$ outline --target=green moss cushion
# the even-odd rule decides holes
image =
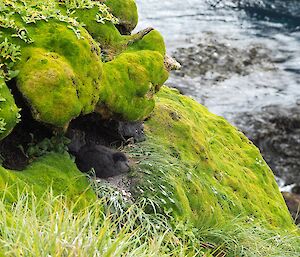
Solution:
[[[51,188],[54,195],[65,195],[69,201],[76,201],[80,200],[80,204],[90,203],[92,201],[96,199],[96,195],[90,187],[86,176],[79,171],[74,163],[68,155],[56,154],[52,153],[40,158],[34,162],[23,171],[15,171],[7,170],[0,166],[0,193],[1,197],[5,194],[6,200],[11,203],[17,200],[22,190],[26,190],[30,193],[32,191],[34,192],[35,196],[40,197]]]
[[[125,47],[124,44],[126,44],[127,36],[122,36],[118,30],[112,22],[108,22],[100,23],[95,20],[95,17],[98,11],[97,7],[89,10],[83,9],[79,9],[74,12],[73,17],[78,17],[79,20],[85,24],[85,28],[93,38],[95,40],[100,44],[101,49],[103,49],[111,55],[115,55],[119,52]]]
[[[160,53],[164,56],[166,53],[166,49],[163,37],[162,36],[157,30],[152,30],[151,32],[147,34],[141,39],[129,45],[129,46],[126,50],[126,52],[136,51],[143,50],[149,50],[156,51]],[[133,36],[133,40],[135,38],[134,34]]]
[[[136,26],[138,22],[138,15],[137,8],[136,4],[134,0],[121,0],[123,1],[117,0],[106,0],[105,3],[110,9],[113,15],[117,17],[119,19],[119,23],[125,28],[127,32],[131,32]]]
[[[288,229],[294,227],[293,222],[275,180],[272,172],[262,157],[258,149],[240,132],[223,118],[211,113],[205,108],[190,98],[181,95],[176,91],[164,87],[158,94],[156,98],[156,106],[153,114],[146,124],[146,130],[147,140],[132,151],[140,159],[139,168],[143,172],[137,188],[138,195],[147,196],[159,202],[162,209],[168,213],[172,212],[175,216],[193,223],[197,227],[204,227],[217,226],[239,217],[248,222],[263,223],[274,228]]]
[[[0,140],[7,136],[12,130],[19,120],[20,115],[19,114],[20,109],[16,106],[14,99],[11,93],[4,80],[4,79],[0,78]]]
[[[60,1],[49,1],[46,6],[41,0],[16,1],[12,4],[9,0],[2,2],[0,24],[1,31],[0,42],[18,50],[15,55],[14,61],[6,65],[16,65],[10,74],[16,76],[17,87],[29,106],[35,119],[59,128],[66,128],[71,120],[79,116],[94,112],[96,108],[99,113],[110,115],[106,118],[117,117],[128,120],[139,120],[148,116],[154,107],[153,95],[167,79],[168,74],[164,66],[165,45],[162,36],[156,31],[131,35],[122,35],[116,27],[123,26],[129,31],[137,25],[137,8],[134,0],[119,1],[109,0],[104,3],[90,0],[80,2]],[[2,72],[9,78],[5,68]],[[118,17],[120,24],[115,24]],[[102,61],[106,63],[104,69]]]
[[[123,53],[110,62],[104,63],[104,75],[102,85],[100,92],[100,100],[98,104],[97,111],[101,113],[106,111],[112,113],[116,116],[123,119],[132,121],[141,120],[148,116],[153,110],[155,103],[153,95],[166,80],[168,77],[168,73],[164,67],[163,61],[163,57],[159,52],[146,50],[130,53]]]
[[[74,33],[64,25],[56,22],[39,22],[38,24],[30,28],[30,34],[35,43],[31,46],[26,46],[22,48],[22,57],[18,65],[20,72],[17,78],[17,86],[28,102],[36,119],[55,126],[62,127],[67,124],[70,120],[78,116],[82,113],[85,114],[93,111],[98,100],[102,73],[102,64],[100,58],[100,51],[97,45],[83,28],[81,32],[82,39],[78,39]]]
[[[69,122],[73,117],[77,117],[81,113],[82,107],[77,95],[76,84],[76,77],[73,70],[63,57],[53,52],[48,52],[40,48],[34,48],[27,52],[23,56],[28,56],[28,60],[22,66],[22,68],[18,78],[18,85],[19,89],[26,98],[33,112],[35,119],[59,126],[63,126]]]

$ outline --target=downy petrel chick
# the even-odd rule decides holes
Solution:
[[[87,144],[81,147],[79,151],[76,155],[76,162],[80,170],[84,172],[88,172],[93,168],[95,171],[95,175],[100,178],[105,178],[115,176],[129,171],[130,169],[129,162],[125,154],[121,152],[116,151],[101,145],[91,144]]]

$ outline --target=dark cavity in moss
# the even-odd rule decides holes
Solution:
[[[114,120],[103,120],[99,114],[94,113],[79,117],[71,122],[67,134],[63,136],[62,132],[53,131],[53,128],[37,121],[33,118],[30,110],[16,86],[14,81],[10,81],[9,85],[15,97],[16,103],[22,109],[21,113],[22,117],[22,121],[16,126],[10,135],[0,142],[0,161],[3,167],[8,169],[21,171],[25,169],[27,165],[34,161],[38,157],[50,152],[61,152],[68,151],[68,143],[71,142],[67,138],[71,131],[74,130],[84,134],[86,143],[91,144],[97,144],[112,148],[118,148],[130,142],[139,141],[143,141],[145,138],[143,131],[143,122],[125,122]]]
[[[100,114],[93,113],[83,116],[81,116],[71,122],[68,131],[73,130],[79,130],[85,134],[85,139],[87,143],[91,143],[100,144],[109,147],[119,147],[129,142],[137,142],[145,140],[143,129],[143,122],[128,122],[111,119],[107,120],[102,119]]]
[[[14,96],[17,106],[21,108],[21,113],[22,120],[14,129],[11,134],[1,141],[0,142],[0,161],[3,167],[8,169],[19,170],[23,170],[31,161],[29,157],[26,153],[30,144],[34,144],[39,142],[48,137],[52,136],[51,130],[42,124],[33,119],[30,110],[26,104],[21,94],[18,90],[15,84],[15,81],[11,80],[8,84]]]

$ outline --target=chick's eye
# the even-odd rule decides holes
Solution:
[[[127,159],[124,155],[120,153],[117,153],[113,155],[113,158],[114,162],[122,161],[121,162],[128,160]]]

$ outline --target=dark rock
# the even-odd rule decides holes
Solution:
[[[85,135],[86,134],[82,131],[73,129],[69,129],[66,134],[66,138],[67,136],[70,140],[71,141],[69,145],[68,146],[69,151],[74,154],[78,153],[81,148],[82,147],[86,144]]]
[[[125,143],[131,138],[136,142],[144,141],[145,139],[143,122],[138,121],[136,122],[119,121],[114,119],[106,120],[102,119],[99,114],[94,113],[85,116],[79,117],[70,123],[70,130],[79,130],[85,133],[85,139],[86,143],[93,143],[110,147],[112,145],[120,146]]]
[[[292,193],[300,195],[300,185],[296,185],[292,188],[291,192],[292,190]]]
[[[5,168],[13,170],[24,170],[27,165],[32,161],[27,153],[28,148],[32,145],[37,144],[42,141],[46,138],[51,138],[53,134],[52,130],[48,126],[33,119],[31,112],[17,88],[14,80],[7,82],[15,98],[16,103],[19,108],[21,108],[21,122],[17,124],[11,133],[7,137],[0,141],[0,164]]]
[[[295,221],[296,224],[300,224],[300,195],[295,194],[286,192],[282,192],[284,198],[290,212],[292,216]]]
[[[235,118],[235,123],[246,135],[251,140],[260,148],[263,156],[274,172],[279,177],[285,180],[286,185],[293,184],[300,184],[300,172],[299,174],[300,166],[300,107],[296,106],[291,108],[285,108],[281,106],[273,106],[264,107],[261,112],[255,113],[243,113]]]
[[[174,54],[175,58],[183,65],[179,71],[175,71],[174,74],[181,77],[187,76],[192,77],[199,77],[200,74],[206,85],[209,82],[213,83],[223,81],[235,75],[245,76],[251,73],[254,67],[257,69],[273,69],[275,68],[271,61],[272,51],[264,46],[257,44],[250,45],[245,48],[237,48],[230,45],[224,40],[218,38],[213,33],[209,33],[195,46],[177,49]]]
[[[144,127],[144,126],[143,122],[123,122],[119,121],[118,123],[117,130],[119,136],[125,141],[131,138],[133,138],[135,142],[140,142],[145,140]]]

